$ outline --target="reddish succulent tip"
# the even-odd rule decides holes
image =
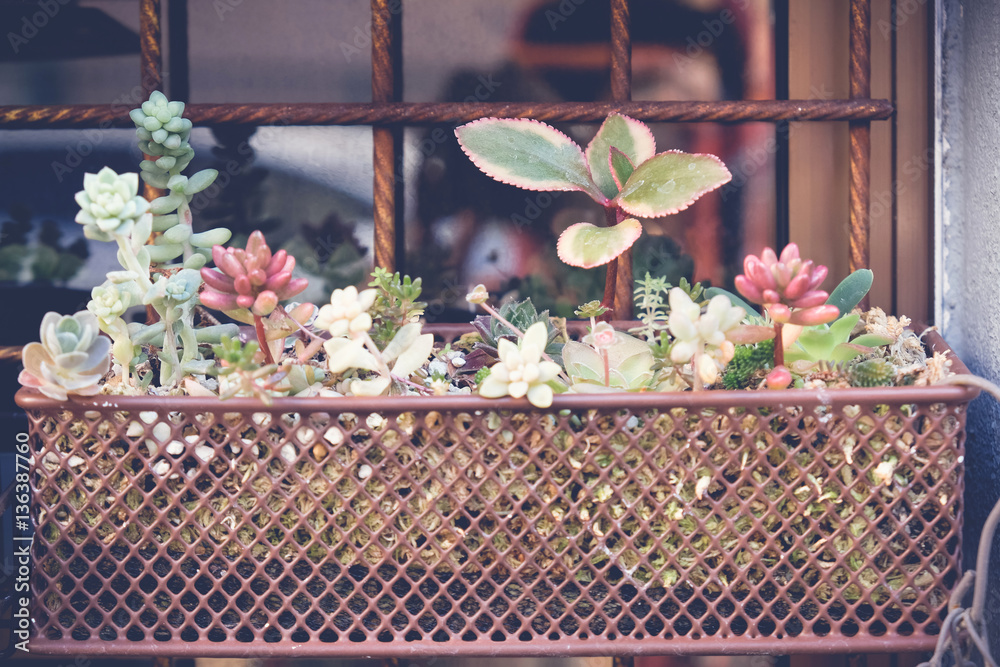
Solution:
[[[826,304],[795,311],[792,315],[789,321],[790,323],[803,326],[808,326],[829,323],[841,316],[838,307],[834,305]]]
[[[745,275],[740,274],[734,280],[735,286],[738,292],[748,300],[754,303],[763,303],[763,296],[761,290],[754,284],[752,280]]]
[[[777,366],[769,372],[765,379],[766,386],[770,389],[784,389],[790,386],[792,382],[792,376],[789,370],[784,366]]]
[[[232,310],[237,308],[237,300],[236,295],[219,292],[211,289],[206,289],[200,293],[199,298],[203,306],[217,310]]]
[[[782,251],[779,260],[782,263],[788,264],[796,259],[800,259],[799,249],[796,243],[788,243]]]
[[[791,309],[786,305],[778,303],[776,304],[772,304],[766,308],[773,321],[780,323],[784,323],[789,322],[792,314]]]

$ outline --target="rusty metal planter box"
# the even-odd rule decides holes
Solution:
[[[403,656],[420,654],[583,655],[694,653],[905,651],[932,649],[960,567],[965,411],[976,389],[940,386],[848,390],[559,396],[548,411],[520,400],[487,401],[478,397],[279,399],[267,407],[246,398],[217,403],[196,398],[102,397],[60,403],[22,389],[17,401],[29,415],[33,449],[33,652],[74,654]],[[925,338],[933,349],[948,350],[933,332]]]

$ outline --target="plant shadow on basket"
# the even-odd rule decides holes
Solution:
[[[137,197],[138,176],[105,171],[86,177],[79,220],[90,238],[118,243],[120,267],[96,290],[86,312],[43,318],[40,341],[26,347],[18,403],[27,412],[32,436],[33,541],[33,651],[66,654],[381,656],[460,654],[563,655],[765,652],[913,651],[933,648],[959,577],[965,411],[977,389],[937,383],[967,371],[935,332],[910,330],[907,319],[854,310],[871,286],[871,272],[855,271],[830,294],[819,289],[827,270],[801,258],[796,246],[748,257],[735,294],[646,275],[636,286],[637,322],[615,321],[611,270],[606,300],[580,305],[581,322],[569,324],[523,301],[494,308],[480,286],[466,297],[488,312],[468,327],[421,327],[420,283],[377,269],[366,289],[337,289],[325,306],[286,303],[305,287],[292,258],[253,233],[243,248],[224,248],[228,230],[191,233],[189,198],[212,182],[212,173],[181,176],[191,154],[182,106],[156,93],[133,115],[144,154],[143,179],[169,192],[150,204]],[[729,173],[714,157],[656,152],[642,123],[612,113],[586,151],[541,123],[484,119],[457,130],[463,146],[484,170],[527,188],[579,188],[605,204],[608,225],[574,224],[560,241],[560,256],[585,266],[614,263],[643,230],[638,217],[668,214],[725,181]],[[137,304],[158,314],[147,324],[125,324],[122,314]]]

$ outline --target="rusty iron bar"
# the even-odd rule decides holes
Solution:
[[[528,117],[547,122],[601,122],[610,112],[619,112],[646,122],[750,122],[883,120],[892,117],[894,105],[888,100],[855,99],[851,100],[781,100],[693,102],[686,101],[658,102],[647,101],[582,103],[395,103],[195,104],[187,105],[185,114],[194,124],[204,126],[231,124],[242,125],[427,125],[464,123],[486,116],[503,117]],[[121,127],[132,127],[127,107],[120,105],[38,105],[34,106],[0,106],[0,129],[90,128],[108,124]]]
[[[161,0],[140,0],[140,81],[143,93],[143,100],[147,99],[151,92],[162,89],[162,55],[161,46],[162,34],[160,16]],[[144,183],[143,188],[143,195],[147,200],[151,201],[163,195],[163,190]],[[145,156],[147,160],[151,156]]]
[[[141,84],[144,96],[147,97],[152,91],[162,89],[162,62],[161,43],[160,0],[141,0],[140,7],[140,22]]]
[[[395,165],[402,151],[401,133],[397,128],[375,127],[373,131],[373,171],[374,259],[375,265],[394,272],[397,265],[397,253],[402,253],[403,249],[397,247],[397,191],[395,177]],[[397,76],[399,67],[397,62],[395,44],[400,32],[393,24],[398,22],[401,11],[401,4],[391,8],[388,0],[372,0],[372,102],[378,105],[395,101],[398,90]]]
[[[849,123],[850,153],[850,182],[849,197],[850,219],[850,271],[870,267],[870,160],[871,154],[870,119],[856,119]],[[855,99],[868,98],[871,93],[870,34],[871,0],[851,0],[850,51],[850,98]],[[868,296],[861,303],[862,309],[868,309]]]
[[[629,4],[627,0],[611,0],[611,87],[612,99],[619,103],[631,102],[632,71],[631,66],[631,38]],[[613,303],[614,316],[619,319],[632,317],[633,275],[632,252],[629,248],[607,267],[608,272],[614,272],[615,289]]]
[[[617,102],[624,102],[631,101],[631,85],[632,81],[631,62],[631,48],[630,15],[629,4],[627,0],[612,0],[611,5],[611,95],[613,100]]]

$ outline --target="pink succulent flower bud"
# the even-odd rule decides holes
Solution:
[[[207,307],[220,310],[252,309],[255,315],[265,316],[274,311],[280,301],[294,297],[306,288],[308,281],[302,278],[292,279],[295,260],[282,250],[272,254],[261,231],[254,231],[250,236],[245,249],[227,248],[217,245],[212,248],[212,256],[217,268],[201,268],[201,275],[206,287],[200,295],[201,303]]]
[[[765,379],[766,386],[770,389],[784,389],[791,385],[792,381],[792,376],[789,370],[783,366],[778,366],[769,372]]]
[[[802,261],[797,245],[792,242],[782,250],[780,257],[770,248],[765,248],[760,257],[749,255],[744,260],[744,273],[736,277],[735,284],[738,291],[749,301],[763,305],[774,315],[773,304],[781,304],[790,308],[809,308],[825,303],[829,295],[817,287],[826,279],[828,268],[822,265],[816,266],[812,260]]]
[[[607,348],[613,345],[616,341],[616,331],[612,326],[605,322],[599,322],[594,328],[590,335],[591,344],[596,348],[601,349]]]

